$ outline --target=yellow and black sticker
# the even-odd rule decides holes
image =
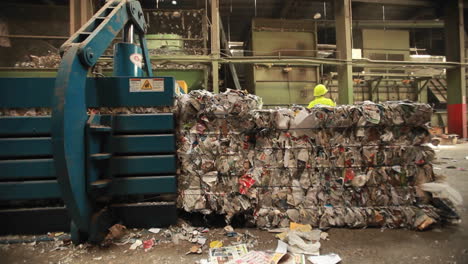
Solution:
[[[153,88],[153,87],[148,79],[146,79],[141,88],[141,90],[152,90]]]
[[[150,78],[146,79],[140,78],[132,78],[130,79],[129,80],[129,91],[132,92],[164,92],[164,78]]]

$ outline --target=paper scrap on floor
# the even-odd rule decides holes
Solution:
[[[335,264],[340,262],[341,260],[340,256],[336,254],[332,253],[330,254],[323,255],[317,256],[309,256],[307,259],[314,264]]]
[[[251,251],[239,257],[228,262],[228,264],[263,264],[270,263],[271,258],[270,255],[264,252],[260,251]]]
[[[248,253],[248,250],[246,244],[241,244],[239,245],[226,247],[214,248],[210,248],[209,253],[209,262],[212,264],[223,264],[227,263],[232,260],[238,259],[242,256]]]

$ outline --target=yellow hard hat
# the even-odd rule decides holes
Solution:
[[[328,91],[328,90],[325,85],[321,84],[319,84],[315,86],[314,91],[314,96],[320,96],[325,95]]]

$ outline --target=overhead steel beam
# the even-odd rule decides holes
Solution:
[[[354,20],[352,22],[353,28],[378,28],[395,29],[418,28],[444,28],[444,20],[384,20],[386,21],[380,20]],[[329,27],[331,28],[336,26],[334,20],[319,20],[316,24],[320,27]]]
[[[346,63],[337,66],[338,74],[338,104],[353,104],[353,88],[352,65],[352,35],[351,0],[335,0],[334,5],[335,10],[336,32],[337,59],[344,61]]]
[[[467,120],[466,113],[467,109],[466,104],[466,67],[462,64],[455,68],[447,69],[446,75],[447,77],[447,102],[448,124],[448,133],[458,134],[460,137],[467,138]],[[447,60],[463,63],[465,62],[465,39],[464,16],[464,1],[462,0],[445,1],[445,52]]]
[[[423,0],[352,0],[352,2],[364,3],[379,4],[392,5],[413,6],[417,6],[432,7],[436,5],[437,5],[437,1]]]
[[[256,64],[274,64],[281,65],[286,64],[309,65],[341,65],[347,62],[343,60],[311,57],[285,56],[244,56],[240,57],[223,57],[216,60],[220,63]],[[395,67],[420,68],[422,67],[431,68],[455,68],[461,65],[468,66],[466,63],[454,62],[427,62],[405,61],[369,60],[371,59],[352,59],[352,65],[356,67],[388,68]],[[156,61],[173,62],[188,63],[186,62],[199,63],[210,63],[214,60],[209,56],[204,55],[190,56],[169,56],[153,55],[150,59]],[[110,61],[109,57],[104,59],[100,61]]]

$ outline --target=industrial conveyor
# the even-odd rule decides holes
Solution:
[[[79,243],[84,241],[101,242],[111,225],[120,222],[129,227],[149,227],[167,225],[175,222],[176,167],[174,121],[173,113],[149,114],[127,114],[107,115],[96,113],[88,114],[88,108],[113,107],[153,107],[173,105],[175,80],[170,77],[153,77],[144,35],[146,26],[140,4],[137,0],[109,1],[77,32],[61,46],[62,61],[56,78],[0,78],[0,109],[45,107],[53,109],[50,116],[0,116],[0,234],[41,233],[52,231],[70,231],[74,242]],[[90,69],[123,29],[125,42],[114,45],[114,77],[92,78],[87,77]],[[164,203],[147,202],[148,196],[153,197],[162,194],[172,194],[172,200]],[[134,36],[138,37],[139,46],[131,43]]]

